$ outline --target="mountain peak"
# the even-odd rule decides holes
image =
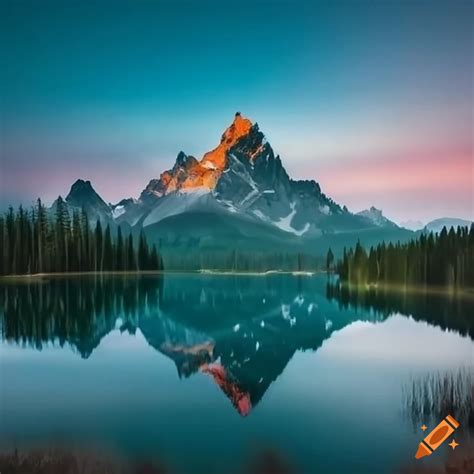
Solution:
[[[243,117],[240,112],[236,112],[232,123],[226,130],[222,136],[228,138],[235,143],[238,139],[245,135],[249,133],[253,125],[250,119]]]
[[[65,199],[68,205],[77,208],[81,208],[85,209],[89,216],[93,218],[108,216],[110,213],[110,208],[103,200],[94,189],[90,181],[86,180],[78,179],[73,184],[68,194]]]
[[[71,187],[71,191],[74,191],[82,189],[89,189],[93,190],[91,183],[89,180],[77,179],[72,185]]]
[[[88,195],[95,195],[97,194],[93,188],[91,182],[88,180],[77,179],[72,185],[68,194],[66,197],[66,201],[75,201],[76,199],[80,199]]]
[[[226,156],[229,149],[241,138],[247,135],[251,132],[253,125],[250,120],[242,116],[240,112],[236,112],[234,119],[230,126],[222,133],[220,144],[213,150],[206,153],[201,162],[204,167],[213,167],[220,170],[224,169],[227,163]]]
[[[254,160],[262,145],[263,135],[258,131],[258,126],[243,116],[240,112],[236,112],[232,122],[223,133],[219,144],[216,148],[204,154],[203,158],[199,161],[191,155],[187,155],[181,151],[178,155],[174,167],[162,173],[159,179],[152,179],[142,194],[142,198],[146,200],[151,198],[153,200],[171,192],[181,190],[185,191],[200,188],[211,190],[215,188],[217,182],[228,165],[228,151],[243,138],[253,136],[248,157]]]
[[[370,208],[359,212],[356,214],[367,219],[373,224],[380,227],[387,226],[396,227],[396,224],[392,221],[385,217],[382,211],[374,206],[371,206]]]

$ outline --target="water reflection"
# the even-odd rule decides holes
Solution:
[[[1,331],[3,340],[40,349],[47,344],[67,345],[87,359],[106,335],[116,328],[133,334],[139,329],[150,346],[174,361],[179,377],[188,377],[199,372],[210,376],[230,400],[239,413],[245,417],[255,407],[298,350],[316,351],[331,334],[358,320],[377,322],[385,319],[394,311],[410,314],[413,318],[473,336],[472,323],[467,315],[474,313],[471,302],[423,298],[355,294],[326,285],[324,278],[282,276],[262,277],[178,275],[165,277],[147,276],[60,277],[5,284],[0,287]]]
[[[463,427],[474,429],[474,375],[470,369],[462,368],[453,372],[434,372],[413,377],[404,388],[403,405],[404,413],[411,421],[415,428],[430,422],[434,425],[448,413],[452,415]]]
[[[0,306],[2,310],[1,328],[3,340],[29,346],[41,350],[44,344],[53,343],[58,344],[62,347],[66,343],[73,347],[84,358],[88,358],[101,341],[115,326],[119,315],[125,319],[124,327],[133,332],[140,313],[156,312],[158,308],[159,294],[162,287],[161,279],[112,277],[87,277],[65,278],[55,277],[50,279],[36,280],[30,282],[10,283],[0,286]]]
[[[417,321],[425,321],[446,330],[454,330],[465,336],[469,335],[474,340],[474,323],[471,316],[474,312],[474,294],[459,297],[439,292],[420,293],[407,291],[386,291],[373,289],[365,290],[347,285],[340,285],[329,281],[326,288],[326,294],[329,299],[336,301],[341,309],[351,308],[366,311],[376,312],[382,319],[394,313],[400,313],[411,317]]]
[[[471,316],[474,312],[474,301],[471,296],[459,298],[439,293],[421,293],[388,291],[372,289],[365,290],[347,285],[340,285],[329,280],[326,287],[327,298],[336,302],[341,309],[353,309],[377,314],[381,318],[385,318],[395,313],[405,314],[417,321],[423,321],[446,330],[453,330],[474,340],[474,323]],[[467,366],[453,372],[439,371],[415,375],[403,388],[403,413],[411,422],[415,429],[423,424],[440,420],[450,413],[464,426],[474,429],[474,360],[466,360]],[[436,347],[429,350],[436,351]]]

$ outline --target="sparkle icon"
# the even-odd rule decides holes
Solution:
[[[449,446],[451,446],[453,450],[458,446],[459,446],[459,443],[458,443],[453,439],[451,443],[449,443]]]
[[[423,432],[427,430],[427,426],[423,424],[421,427],[421,429]]]

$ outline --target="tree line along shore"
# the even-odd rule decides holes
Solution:
[[[98,220],[92,224],[84,210],[69,210],[63,198],[58,198],[52,211],[47,209],[40,200],[29,211],[20,206],[16,212],[11,208],[0,217],[0,275],[29,275],[55,273],[60,274],[83,273],[164,271],[163,254],[156,245],[149,243],[143,231],[134,236],[131,232],[125,234],[119,225],[115,230]],[[337,273],[341,282],[361,286],[391,285],[396,286],[433,287],[456,289],[474,288],[474,226],[444,229],[438,234],[422,234],[406,243],[381,243],[367,250],[358,241],[354,248],[344,249],[342,256],[336,259],[331,249],[327,252],[326,271]],[[314,272],[324,270],[324,259],[311,254],[276,252],[243,252],[232,249],[221,251],[168,252],[166,262],[166,271],[205,271],[243,273],[296,272]]]
[[[0,275],[13,275],[51,273],[133,271],[163,270],[163,261],[155,245],[150,246],[142,232],[135,242],[131,234],[124,236],[120,227],[113,238],[109,224],[104,229],[99,219],[92,227],[85,211],[74,210],[71,215],[64,201],[59,197],[53,216],[49,215],[46,208],[38,198],[37,205],[27,212],[21,205],[16,212],[11,208],[0,219]]]
[[[390,244],[382,243],[367,250],[358,242],[354,248],[345,249],[341,258],[336,261],[330,249],[327,255],[326,264],[327,270],[337,272],[342,283],[348,283],[356,286],[381,285],[432,287],[455,289],[474,288],[474,224],[469,227],[459,227],[455,230],[452,226],[449,231],[445,226],[439,234],[430,233],[421,235],[405,243]]]

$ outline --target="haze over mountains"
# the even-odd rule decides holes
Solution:
[[[448,229],[452,227],[456,228],[459,227],[467,227],[471,226],[473,222],[468,220],[456,218],[452,218],[444,217],[445,218],[440,218],[429,222],[421,229],[425,232],[432,232],[437,233],[441,231],[445,227]]]
[[[95,191],[89,181],[76,180],[66,198],[69,208],[84,208],[92,221],[98,219],[133,232],[144,230],[150,240],[172,248],[190,247],[215,249],[242,248],[263,249],[292,247],[323,254],[331,244],[337,252],[345,245],[353,245],[358,239],[369,245],[384,240],[407,240],[413,233],[397,225],[385,217],[380,210],[374,208],[354,214],[325,195],[315,180],[294,180],[289,177],[280,158],[274,151],[257,125],[236,112],[233,122],[224,132],[216,148],[206,153],[200,160],[180,151],[172,168],[161,173],[159,177],[150,180],[137,199],[126,197],[116,204],[107,204]]]

